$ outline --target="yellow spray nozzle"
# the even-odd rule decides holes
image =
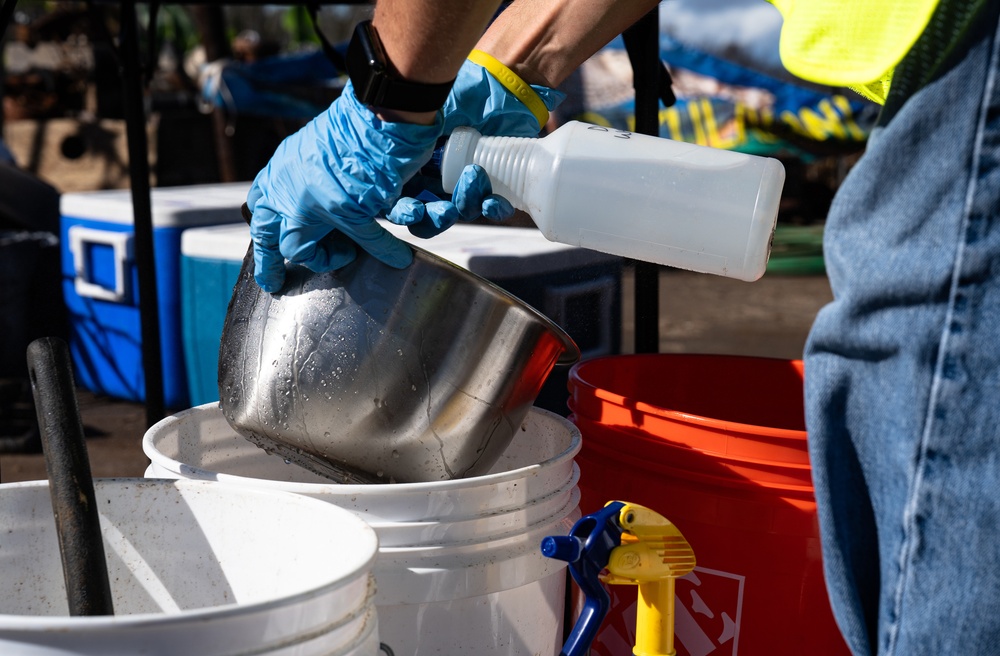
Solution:
[[[661,515],[650,509],[640,505],[626,503],[620,511],[619,522],[624,531],[621,546],[612,550],[607,568],[608,572],[604,579],[607,584],[635,584],[681,577],[691,572],[696,564],[693,549],[675,525]]]
[[[638,585],[639,591],[637,614],[635,656],[672,656],[676,653],[673,647],[675,602],[674,580],[689,573],[695,568],[696,561],[693,549],[675,525],[651,509],[635,504],[625,503],[619,512],[619,523],[623,530],[621,545],[611,550],[606,573],[602,578],[606,584],[627,584]]]

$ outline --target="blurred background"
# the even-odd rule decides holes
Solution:
[[[251,179],[267,160],[277,142],[326,107],[343,85],[342,54],[354,25],[371,14],[368,5],[142,5],[138,5],[153,184],[164,186]],[[763,0],[668,0],[660,6],[660,53],[671,75],[675,105],[661,108],[661,135],[674,139],[780,157],[789,169],[788,202],[797,204],[782,220],[803,223],[822,219],[831,193],[863,146],[876,109],[847,90],[815,87],[789,76],[776,56],[781,15]],[[4,37],[0,89],[3,98],[2,137],[16,165],[63,192],[128,186],[118,43],[118,4],[19,0]],[[628,54],[619,38],[592,58],[562,86],[568,97],[553,121],[576,119],[626,128],[634,124],[632,73]]]

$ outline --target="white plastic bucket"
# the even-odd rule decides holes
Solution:
[[[151,461],[146,476],[208,479],[236,485],[291,491],[324,500],[350,510],[369,523],[379,536],[380,547],[374,568],[380,639],[397,656],[421,656],[425,654],[557,654],[561,645],[566,582],[565,563],[544,557],[539,549],[542,537],[567,533],[579,516],[578,469],[573,459],[581,447],[580,432],[567,419],[534,407],[499,462],[488,474],[477,477],[427,483],[371,485],[339,485],[262,451],[230,428],[216,403],[195,407],[158,422],[145,434],[142,447]]]
[[[301,496],[277,491],[245,489],[199,481],[134,479],[97,479],[95,485],[115,616],[70,616],[47,480],[0,485],[0,572],[0,653],[21,656],[113,656],[197,654],[201,656],[375,656],[379,648],[372,568],[377,551],[375,531],[350,512]]]

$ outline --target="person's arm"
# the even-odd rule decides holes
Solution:
[[[502,71],[496,76],[479,65],[481,58],[465,62],[444,108],[446,134],[456,127],[469,126],[483,134],[511,136],[536,136],[547,120],[549,111],[559,104],[563,95],[555,88],[591,55],[656,6],[658,0],[517,0],[504,10],[474,46],[511,70],[532,87],[530,92],[516,82],[512,88]],[[482,168],[473,166],[466,169],[450,199],[426,203],[411,197],[401,198],[387,217],[392,223],[409,226],[412,233],[423,239],[438,234],[460,220],[474,220],[481,215],[500,221],[513,215],[515,209],[507,200],[493,194],[488,176]]]
[[[505,64],[529,84],[556,87],[587,59],[658,4],[658,0],[517,0],[508,7],[487,30],[476,46]]]
[[[433,149],[444,128],[443,111],[419,112],[364,106],[355,94],[353,83],[349,80],[340,96],[326,110],[281,143],[264,169],[257,175],[248,194],[247,205],[252,213],[251,228],[255,261],[255,279],[268,292],[280,291],[285,279],[286,260],[318,272],[337,270],[356,259],[358,246],[386,264],[399,268],[412,262],[412,249],[376,223],[375,218],[390,209],[401,193],[403,185],[431,158]],[[379,0],[372,23],[392,73],[411,83],[448,83],[455,78],[467,55],[495,12],[498,0]]]
[[[383,45],[387,58],[397,74],[407,81],[426,83],[443,83],[454,80],[466,57],[476,44],[499,5],[499,0],[471,2],[467,0],[379,0],[375,7],[373,25]],[[395,111],[373,108],[379,116],[385,120],[429,124],[434,120],[435,112],[420,113]]]

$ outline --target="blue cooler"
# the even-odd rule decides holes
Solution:
[[[407,230],[383,221],[382,225],[401,238],[484,277],[545,314],[575,338],[585,358],[620,353],[621,334],[621,298],[622,258],[548,241],[536,229],[459,224],[431,240],[416,239]],[[249,229],[245,224],[190,229],[182,237],[183,331],[192,405],[218,400],[217,363],[220,337],[228,305],[249,241]],[[557,369],[551,375],[535,405],[566,415],[566,383],[568,368]]]
[[[217,370],[220,339],[229,302],[250,243],[249,227],[245,223],[196,228],[185,231],[181,240],[182,330],[191,404],[195,406],[218,400]]]
[[[134,225],[132,200],[129,189],[64,194],[61,199],[61,253],[63,286],[70,324],[70,346],[77,383],[95,392],[127,400],[144,401],[145,393],[138,291],[138,273],[133,253]],[[192,227],[243,221],[240,211],[251,183],[238,183],[159,188],[151,190],[151,201],[165,404],[172,409],[190,405],[183,353],[181,319],[180,246],[182,232]]]

